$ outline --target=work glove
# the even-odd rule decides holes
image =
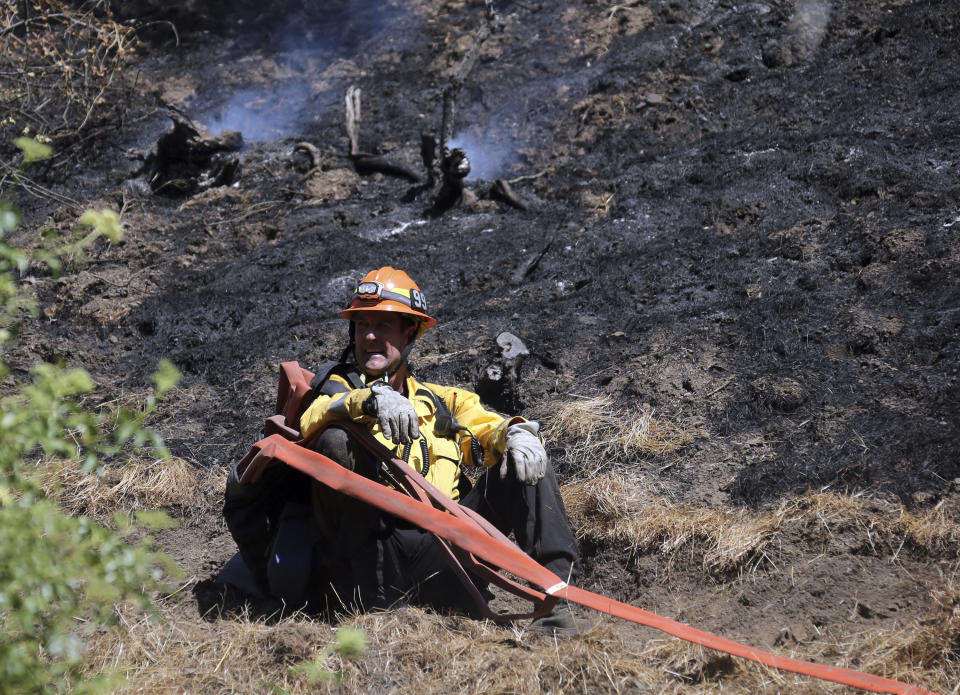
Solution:
[[[535,422],[520,422],[509,426],[506,433],[506,442],[500,468],[500,478],[505,479],[508,473],[510,463],[512,462],[518,480],[527,485],[535,485],[545,476],[548,459],[547,453],[538,435],[539,423]]]
[[[363,402],[363,412],[369,416],[376,417],[385,438],[396,443],[406,444],[419,438],[420,434],[418,423],[418,417],[411,402],[387,383],[379,381],[370,386],[371,396]]]

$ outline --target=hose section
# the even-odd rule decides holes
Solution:
[[[873,692],[897,695],[937,695],[932,692],[901,682],[848,669],[803,661],[777,655],[723,638],[627,604],[564,583],[554,574],[537,563],[512,543],[488,528],[489,524],[473,517],[440,492],[413,469],[383,449],[387,461],[392,461],[394,471],[406,475],[406,482],[423,490],[431,500],[445,511],[356,474],[324,456],[304,448],[275,434],[256,444],[237,467],[243,471],[241,482],[255,481],[263,469],[277,459],[300,470],[326,485],[413,523],[490,564],[542,588],[553,598],[562,599],[659,630],[678,638],[769,666]]]

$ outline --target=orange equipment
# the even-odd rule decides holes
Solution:
[[[365,433],[362,427],[349,423],[334,425],[348,428],[357,440],[381,458],[389,473],[405,492],[390,488],[350,471],[334,461],[303,446],[297,430],[288,423],[295,423],[300,401],[309,390],[309,382],[313,375],[294,362],[282,363],[276,415],[268,419],[264,430],[265,438],[255,444],[238,465],[241,483],[255,482],[266,467],[284,463],[305,473],[325,485],[417,525],[429,532],[471,571],[479,576],[537,604],[536,615],[549,611],[557,600],[563,599],[659,630],[685,640],[773,667],[874,692],[901,695],[937,695],[929,691],[901,682],[849,669],[807,662],[773,654],[704,632],[678,622],[570,585],[532,559],[479,515],[450,500],[410,467]],[[498,573],[495,568],[506,571],[540,588],[528,588]],[[494,620],[511,620],[522,616],[490,614]]]
[[[369,311],[386,311],[402,313],[413,317],[420,325],[417,337],[419,338],[425,330],[436,325],[436,320],[427,314],[428,308],[426,300],[418,285],[404,271],[386,266],[369,272],[356,288],[353,298],[348,308],[338,313],[341,318],[352,319],[359,313]]]

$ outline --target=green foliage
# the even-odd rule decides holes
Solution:
[[[160,588],[163,578],[177,570],[170,559],[152,549],[148,531],[169,527],[172,522],[163,512],[139,512],[134,519],[117,514],[110,529],[85,516],[65,516],[55,498],[44,493],[37,461],[76,460],[86,472],[98,472],[105,460],[121,458],[135,448],[149,443],[161,457],[167,454],[158,436],[144,426],[160,398],[176,385],[179,375],[171,363],[162,362],[153,378],[157,388],[141,408],[89,409],[82,400],[95,386],[87,371],[45,364],[34,365],[28,383],[5,381],[0,399],[0,539],[0,694],[102,692],[111,685],[110,677],[83,678],[84,636],[113,619],[115,603],[130,600],[146,608],[151,592]],[[20,223],[20,213],[12,205],[0,203],[0,379],[9,379],[10,372],[2,360],[2,351],[15,337],[15,327],[32,305],[20,293],[16,279],[33,262],[44,262],[58,271],[60,255],[74,256],[102,236],[116,242],[122,234],[118,216],[112,211],[89,211],[78,220],[84,236],[44,253],[30,253],[7,244],[3,238]],[[34,161],[44,150],[18,141],[27,161]],[[130,540],[132,533],[142,537],[135,543]]]
[[[20,296],[17,288],[13,271],[23,272],[28,264],[28,257],[26,253],[9,245],[4,241],[4,237],[19,226],[22,215],[16,206],[0,201],[0,349],[13,338],[15,322],[14,317],[22,310],[30,307],[30,303]],[[0,378],[4,377],[4,368],[0,361]]]
[[[14,140],[14,144],[23,151],[23,165],[49,158],[53,154],[53,149],[48,145],[31,138],[25,137],[21,137]]]
[[[19,209],[8,203],[0,202],[0,237],[16,229],[19,225],[21,221],[21,215]]]
[[[132,546],[120,535],[85,517],[66,517],[54,502],[30,493],[17,495],[13,487],[1,486],[0,498],[0,573],[0,694],[76,692],[80,685],[79,673],[83,657],[83,636],[94,628],[112,619],[114,602],[133,599],[145,608],[149,602],[146,591],[158,587],[167,567],[150,548],[147,540]]]
[[[123,232],[118,213],[112,210],[87,210],[77,220],[78,225],[71,240],[63,241],[58,231],[49,228],[41,231],[41,237],[45,243],[44,247],[34,252],[33,259],[47,265],[54,274],[62,273],[65,260],[70,267],[76,265],[82,257],[85,250],[102,236],[112,243],[122,240]]]
[[[366,637],[364,631],[353,628],[344,627],[337,630],[334,641],[322,650],[321,654],[313,661],[295,665],[290,668],[291,675],[304,675],[311,684],[320,680],[340,682],[343,677],[342,671],[332,671],[324,665],[331,654],[335,653],[346,659],[353,659],[359,657],[364,651],[366,644]],[[277,695],[290,695],[287,691],[275,685],[272,691]]]

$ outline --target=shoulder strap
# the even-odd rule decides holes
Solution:
[[[351,389],[329,378],[335,373],[347,380],[353,389],[365,388],[362,377],[354,366],[335,361],[331,361],[323,364],[318,367],[313,378],[310,383],[311,392],[309,399],[310,403],[320,394],[331,396],[347,392]]]
[[[364,388],[365,385],[359,373],[353,366],[336,361],[329,361],[319,366],[309,384],[310,389],[301,402],[297,417],[301,416],[319,395],[335,396],[344,393],[348,393],[351,389],[336,381],[330,379],[331,375],[335,373],[346,379],[353,389]]]

